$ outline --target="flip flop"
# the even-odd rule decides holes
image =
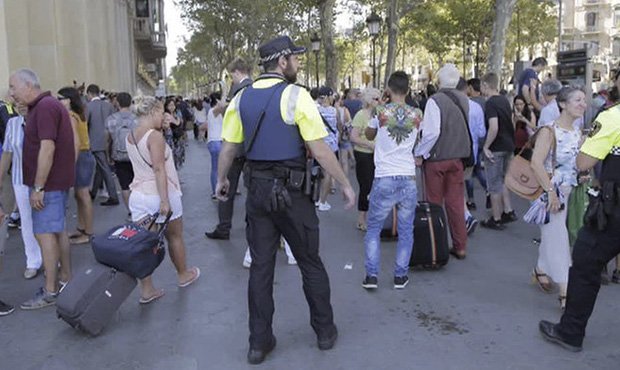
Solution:
[[[200,274],[200,269],[197,267],[196,267],[191,268],[195,271],[195,276],[191,279],[183,283],[179,283],[178,286],[182,288],[186,287],[190,285],[196,281],[199,278]]]
[[[140,298],[139,301],[140,304],[148,304],[164,296],[165,295],[165,291],[163,289],[159,289],[155,294],[147,298],[143,297]]]

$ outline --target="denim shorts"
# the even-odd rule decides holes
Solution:
[[[493,152],[494,160],[492,163],[485,155],[485,167],[487,179],[487,189],[489,193],[498,194],[503,192],[504,184],[504,180],[511,158],[512,160],[513,152]]]
[[[91,186],[92,180],[94,174],[96,162],[94,157],[90,151],[80,151],[76,164],[76,174],[74,186],[76,189],[83,188]]]
[[[68,191],[51,191],[44,193],[44,208],[39,211],[32,209],[33,232],[36,234],[59,233],[65,231],[65,210],[67,205]]]

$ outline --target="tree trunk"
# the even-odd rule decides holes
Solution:
[[[387,21],[388,43],[387,48],[386,65],[385,70],[384,85],[387,86],[387,81],[390,75],[394,72],[396,60],[396,53],[398,33],[398,29],[399,17],[397,14],[398,0],[390,0],[389,3]]]
[[[330,87],[333,89],[338,89],[337,83],[338,77],[337,60],[333,37],[334,33],[334,12],[335,0],[323,0],[319,2],[320,24],[325,57],[325,69],[326,81],[325,85]]]
[[[517,0],[495,0],[495,16],[487,66],[487,72],[493,72],[499,74],[500,76],[505,52],[507,31]]]

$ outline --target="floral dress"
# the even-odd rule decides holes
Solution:
[[[554,124],[556,144],[556,163],[553,172],[553,182],[557,187],[568,186],[576,187],[578,184],[578,173],[576,165],[576,159],[579,152],[579,147],[581,139],[581,135],[580,131],[576,129],[570,130],[566,130]]]

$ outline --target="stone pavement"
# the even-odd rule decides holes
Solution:
[[[393,290],[391,282],[395,243],[383,243],[382,271],[377,292],[367,292],[360,286],[364,273],[363,234],[355,229],[356,212],[343,210],[340,195],[328,199],[334,206],[330,212],[321,213],[321,253],[331,278],[332,300],[340,335],[334,350],[322,352],[317,349],[297,267],[287,265],[283,250],[278,257],[275,287],[276,312],[274,319],[274,332],[278,339],[278,346],[259,369],[612,369],[620,364],[620,318],[620,285],[602,287],[582,353],[574,354],[544,342],[538,333],[537,324],[540,319],[558,320],[560,313],[557,296],[543,293],[530,283],[529,274],[535,264],[537,251],[530,241],[537,233],[536,228],[522,222],[512,223],[504,233],[480,229],[471,237],[468,258],[464,261],[453,260],[441,271],[410,273],[411,283],[402,291]],[[0,369],[180,369],[246,369],[247,329],[246,285],[248,272],[241,264],[246,245],[243,229],[243,197],[237,201],[231,241],[211,241],[204,238],[204,231],[217,224],[216,204],[211,200],[208,178],[209,155],[205,144],[190,141],[187,165],[179,172],[183,182],[185,234],[189,264],[202,268],[201,280],[187,289],[177,289],[173,266],[167,257],[154,275],[155,285],[166,289],[166,296],[150,306],[138,305],[139,292],[135,290],[100,337],[94,338],[84,336],[56,318],[54,307],[31,312],[19,310],[0,319]],[[0,298],[17,306],[30,297],[43,281],[41,276],[31,281],[22,279],[24,260],[19,232],[11,231],[0,281]],[[122,206],[103,208],[96,206],[96,231],[101,231],[121,222],[126,214]],[[74,269],[80,269],[94,262],[90,246],[73,246]],[[73,203],[69,212],[69,225],[75,224]],[[517,213],[522,214],[526,203],[517,201]],[[481,219],[486,211],[478,211]]]

